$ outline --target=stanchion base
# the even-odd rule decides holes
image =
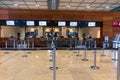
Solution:
[[[31,52],[26,52],[27,54],[31,54]]]
[[[4,52],[4,54],[9,54],[9,52]]]
[[[82,56],[79,54],[75,55],[78,56]]]
[[[52,62],[54,60],[51,59],[48,61]]]
[[[88,61],[88,59],[82,59],[82,61]]]
[[[118,59],[116,59],[112,58],[113,61],[118,61]]]
[[[96,70],[100,68],[97,66],[91,66],[91,68]]]
[[[100,55],[103,56],[107,56],[104,54]]]
[[[52,55],[51,53],[50,58]]]
[[[79,53],[77,52],[72,52],[75,53]]]
[[[50,70],[53,70],[53,67],[49,67]],[[56,67],[56,71],[58,68],[59,67]]]
[[[23,55],[22,57],[27,57],[27,55]]]

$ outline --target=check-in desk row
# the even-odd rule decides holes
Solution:
[[[15,40],[8,40],[10,39],[6,37],[2,38],[4,37],[0,38],[0,47],[5,47],[7,45],[9,47],[13,47],[14,45],[17,46],[19,44],[27,44],[27,47],[29,44],[29,47],[33,47],[31,46],[38,47],[44,47],[51,46],[51,41],[53,40],[46,38],[26,38],[26,40],[18,40],[16,37]],[[59,46],[62,47],[75,46],[75,44],[76,38],[56,38],[55,43],[58,48]]]

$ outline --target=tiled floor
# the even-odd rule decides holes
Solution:
[[[56,75],[56,80],[117,80],[116,77],[116,73],[117,61],[115,61],[111,60],[112,56],[112,52],[111,51],[107,51],[104,53],[108,56],[101,56],[102,52],[103,51],[98,50],[97,53],[97,66],[98,66],[101,68],[97,70],[94,70],[89,67],[92,66],[94,62],[93,60],[94,58],[93,50],[88,50],[87,53],[87,57],[88,61],[82,61],[82,60],[84,57],[84,52],[82,49],[80,52],[81,56],[76,56],[77,54],[75,50],[58,50],[56,53],[56,64],[59,69],[57,70]],[[22,57],[24,53],[24,51],[2,51],[1,49],[0,54],[0,80],[53,80],[53,71],[48,68],[52,66],[52,62],[48,60],[52,59],[51,54],[48,50],[38,50],[26,51],[27,55],[27,57]],[[9,52],[9,54],[5,54],[5,52]],[[30,51],[31,53],[31,54],[29,53]]]

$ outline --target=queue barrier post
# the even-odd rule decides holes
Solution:
[[[84,59],[81,60],[83,61],[88,61],[88,59],[86,57],[86,44],[85,42],[84,51]]]
[[[24,40],[23,44],[23,48],[25,48],[23,49],[27,48],[27,45]],[[24,51],[24,55],[21,57],[27,57],[26,52],[26,50],[24,50]]]
[[[120,49],[119,47],[118,53],[118,57],[117,68],[117,80],[120,80]]]
[[[92,69],[96,70],[100,68],[96,65],[96,40],[94,43],[94,64],[95,65],[91,66],[91,70]]]
[[[102,54],[101,56],[106,56],[105,53],[105,49],[104,51],[105,47],[105,43],[103,41],[103,45]]]

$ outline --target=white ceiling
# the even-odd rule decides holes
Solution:
[[[95,10],[104,11],[108,11],[113,9],[119,6],[120,6],[120,0],[59,0],[58,9],[59,10],[90,10],[94,11]],[[48,7],[48,1],[50,0],[0,0],[0,8],[6,8],[10,9],[10,8],[25,9],[42,9],[40,10],[44,9],[46,10],[50,9]]]

